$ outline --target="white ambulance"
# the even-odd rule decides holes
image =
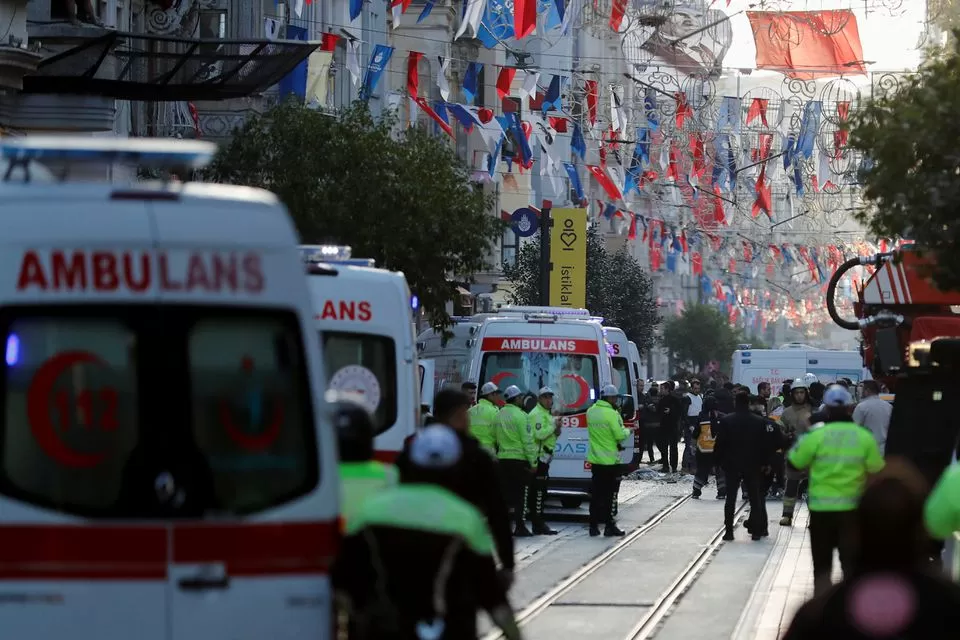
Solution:
[[[459,388],[462,383],[468,381],[470,360],[474,337],[483,320],[468,316],[452,317],[453,324],[444,331],[428,329],[420,333],[417,337],[418,357],[422,360],[433,360],[434,386],[436,391],[449,386]]]
[[[376,431],[375,450],[377,459],[392,463],[402,449],[406,439],[413,435],[420,422],[420,389],[412,319],[413,297],[403,274],[375,268],[373,259],[352,259],[350,247],[327,245],[304,245],[299,248],[307,265],[308,284],[314,303],[314,327],[320,332],[328,389],[355,393],[362,397],[373,416]]]
[[[775,394],[784,381],[802,377],[808,373],[816,374],[821,383],[828,384],[840,378],[848,378],[855,384],[864,379],[865,371],[860,352],[816,349],[805,346],[789,344],[779,349],[750,349],[748,345],[744,345],[733,353],[731,382],[746,385],[756,394],[759,382],[769,382]]]
[[[638,382],[645,381],[647,377],[647,368],[641,357],[638,347],[633,341],[629,341],[629,352],[631,365],[635,374],[636,379]]]
[[[327,638],[332,625],[329,574],[338,541],[338,482],[336,444],[324,403],[321,353],[295,231],[282,204],[269,192],[234,186],[171,182],[163,184],[38,183],[37,162],[112,163],[121,160],[142,166],[195,167],[211,159],[215,144],[170,140],[56,138],[3,138],[0,150],[9,167],[0,186],[0,273],[0,323],[5,347],[0,442],[0,610],[5,637],[58,639],[85,636],[106,640],[208,640],[212,638],[303,639],[305,632]]]
[[[638,467],[639,433],[636,429],[638,424],[639,410],[637,387],[638,378],[634,368],[635,363],[631,361],[630,345],[632,344],[621,329],[613,327],[604,327],[603,331],[611,358],[613,384],[617,386],[621,395],[632,397],[635,410],[630,416],[624,416],[624,422],[626,427],[633,430],[634,454],[627,462],[630,471],[634,471]]]
[[[591,477],[590,466],[586,460],[588,445],[586,411],[595,402],[602,387],[613,382],[612,365],[601,323],[585,310],[544,307],[504,307],[497,311],[499,317],[488,318],[480,326],[476,334],[470,361],[469,377],[480,385],[491,380],[502,389],[515,384],[534,401],[538,390],[543,386],[550,386],[555,392],[554,413],[561,417],[562,431],[556,446],[550,470],[550,492],[568,508],[577,506],[588,497]],[[627,447],[622,456],[621,461],[628,464],[633,459],[633,447]]]

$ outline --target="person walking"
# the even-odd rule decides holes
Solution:
[[[500,390],[494,382],[487,382],[482,385],[478,402],[469,409],[469,432],[475,438],[482,448],[492,456],[496,456],[496,438],[501,400],[502,400]]]
[[[839,385],[833,385],[824,392],[824,401],[827,420],[823,425],[802,436],[787,456],[788,464],[797,469],[810,469],[808,508],[810,512],[810,540],[813,563],[815,594],[821,594],[830,588],[834,549],[839,551],[841,566],[846,576],[851,567],[852,553],[849,544],[851,520],[868,476],[883,468],[884,462],[873,435],[851,421],[853,399],[849,392]]]
[[[696,456],[697,449],[694,445],[693,431],[699,430],[700,419],[703,409],[703,397],[701,393],[701,381],[695,377],[689,381],[689,390],[686,394],[687,405],[686,415],[683,422],[683,430],[684,450],[681,463],[681,467],[685,473],[695,474],[697,469]]]
[[[801,378],[797,378],[791,385],[790,395],[791,405],[784,410],[780,422],[790,447],[801,437],[810,430],[810,420],[814,410],[805,381]],[[788,465],[785,470],[786,484],[783,500],[781,526],[792,526],[794,512],[796,503],[800,493],[800,485],[806,478],[806,474]]]
[[[821,640],[826,639],[875,640],[905,639],[952,640],[960,627],[960,586],[926,566],[926,549],[923,543],[923,510],[927,484],[922,474],[906,460],[891,459],[885,468],[869,479],[852,518],[854,539],[851,546],[858,550],[856,559],[844,581],[799,607],[782,640]]]
[[[696,471],[694,479],[692,498],[700,499],[703,488],[708,482],[710,472],[714,474],[717,487],[716,499],[721,500],[726,498],[726,487],[724,473],[716,462],[714,451],[716,434],[719,428],[720,415],[717,409],[717,401],[712,397],[704,400],[700,419],[694,430],[693,439],[696,450]]]
[[[663,457],[661,473],[676,473],[678,469],[678,446],[681,424],[684,419],[681,400],[674,394],[675,384],[672,380],[667,380],[661,386],[657,407],[661,445],[660,447]]]
[[[557,535],[557,531],[550,528],[544,520],[544,504],[546,499],[549,479],[549,469],[557,439],[561,432],[560,424],[552,414],[554,393],[551,388],[545,386],[538,391],[538,403],[528,416],[528,422],[531,427],[532,436],[536,450],[536,469],[529,494],[528,507],[534,535]]]
[[[349,637],[367,640],[410,640],[418,637],[439,640],[477,639],[477,612],[484,609],[509,640],[520,640],[522,635],[507,599],[506,590],[498,578],[493,557],[493,546],[485,519],[475,507],[452,492],[461,471],[458,466],[462,456],[461,439],[447,426],[433,425],[416,434],[409,448],[410,464],[401,471],[401,484],[368,498],[350,523],[331,572],[336,601],[349,618]]]
[[[488,454],[470,433],[469,409],[471,408],[469,396],[453,389],[443,389],[435,396],[434,403],[437,423],[452,428],[460,441],[461,458],[458,464],[460,471],[451,481],[450,489],[460,497],[474,505],[486,519],[495,544],[497,558],[500,564],[501,581],[508,588],[512,584],[515,566],[514,549],[510,516],[502,489],[497,460]],[[401,473],[411,466],[410,453],[411,439],[397,458],[396,464]]]
[[[763,403],[763,417],[769,417],[769,407],[771,403],[771,398],[772,392],[770,382],[763,381],[757,384],[757,394]]]
[[[882,454],[885,450],[886,442],[893,406],[888,402],[880,397],[880,386],[875,380],[867,380],[862,383],[861,393],[863,399],[857,404],[852,416],[854,422],[870,430],[873,434]]]
[[[515,526],[514,535],[518,537],[528,537],[533,535],[526,526],[526,507],[529,488],[536,466],[536,451],[532,436],[532,428],[528,423],[528,416],[522,408],[523,394],[517,386],[511,384],[504,392],[505,405],[498,414],[498,428],[496,434],[497,456],[500,464],[505,494],[512,509]]]
[[[625,428],[622,418],[616,407],[619,399],[619,391],[615,385],[608,384],[601,390],[601,398],[587,410],[587,419],[589,443],[587,461],[591,468],[590,536],[600,536],[600,523],[605,523],[604,536],[622,536],[626,533],[618,528],[615,521],[616,507],[615,502],[617,498],[622,468],[620,461],[620,452],[624,447],[624,443],[630,435],[630,431]]]
[[[349,526],[356,513],[369,497],[398,484],[399,476],[396,467],[374,460],[374,447],[375,429],[371,415],[364,407],[341,395],[327,398],[329,403],[332,399],[333,409],[333,425],[337,435],[338,449],[340,457],[339,469],[341,493],[341,517],[345,526]]]
[[[660,449],[659,424],[659,415],[657,411],[657,406],[659,398],[659,389],[657,383],[651,379],[647,395],[640,398],[641,408],[641,419],[640,423],[641,437],[639,449],[642,461],[642,454],[646,449],[650,464],[662,464],[665,457],[664,451]],[[661,455],[659,461],[654,454],[654,445]]]
[[[760,495],[760,484],[762,469],[769,457],[766,427],[764,420],[750,411],[750,395],[743,391],[734,397],[734,412],[721,418],[716,433],[714,448],[715,461],[723,470],[727,488],[724,512],[725,541],[734,540],[733,526],[738,494],[737,488],[742,486],[746,489],[751,509],[746,528],[756,542],[768,534],[768,527],[765,502]]]

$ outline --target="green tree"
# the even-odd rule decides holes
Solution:
[[[591,227],[587,233],[586,306],[592,313],[604,318],[604,324],[621,328],[630,340],[634,341],[642,352],[646,352],[654,345],[654,331],[660,322],[656,302],[653,296],[653,284],[649,275],[636,260],[623,248],[615,252],[607,252],[602,237]],[[540,257],[540,235],[520,247],[515,265],[504,268],[504,275],[514,288],[508,299],[512,304],[525,305],[538,305],[540,301],[539,261]]]
[[[869,209],[855,213],[855,217],[880,237],[913,239],[920,251],[932,253],[935,257],[932,275],[940,288],[946,290],[960,289],[960,253],[954,249],[960,245],[960,226],[957,222],[957,213],[960,209],[960,179],[957,160],[960,155],[960,120],[954,116],[960,111],[960,42],[955,37],[948,55],[933,59],[914,75],[904,80],[897,91],[868,101],[851,119],[850,144],[869,158],[861,175],[865,199],[872,205]]]
[[[503,230],[503,222],[489,213],[495,197],[470,181],[470,171],[445,141],[419,128],[408,128],[397,134],[390,118],[376,120],[360,102],[333,117],[288,101],[244,124],[217,156],[205,177],[214,181],[262,187],[276,193],[288,208],[303,242],[350,244],[355,256],[374,258],[380,267],[403,272],[432,324],[440,328],[450,322],[444,306],[456,293],[452,277],[465,278],[488,267],[487,257]]]
[[[696,304],[685,308],[680,316],[667,320],[664,327],[663,336],[663,344],[679,363],[691,363],[702,370],[709,361],[727,362],[740,341],[741,336],[740,331],[730,325],[726,316],[715,307],[704,304]]]

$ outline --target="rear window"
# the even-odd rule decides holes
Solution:
[[[299,325],[293,313],[179,307],[85,307],[6,310],[0,315],[5,351],[0,438],[0,492],[19,500],[69,513],[94,517],[196,517],[208,514],[248,514],[281,504],[311,491],[319,479],[312,409]]]
[[[618,388],[619,393],[623,395],[631,393],[629,382],[629,369],[630,365],[628,359],[623,357],[612,357],[613,377],[614,383]]]
[[[322,331],[321,337],[329,388],[359,393],[364,398],[373,414],[376,433],[383,433],[397,422],[398,402],[396,352],[395,341],[388,336],[358,333]]]

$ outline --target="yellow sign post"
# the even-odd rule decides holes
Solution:
[[[578,208],[551,209],[552,226],[550,236],[550,260],[552,268],[550,272],[549,301],[550,306],[577,308],[586,308],[586,272],[587,214],[586,209]]]

